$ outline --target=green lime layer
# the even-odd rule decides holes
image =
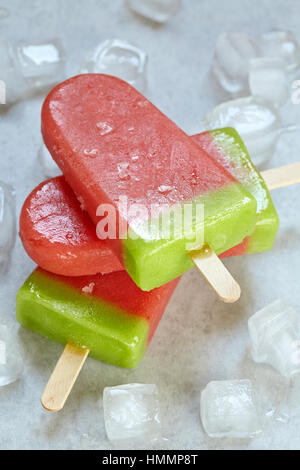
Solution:
[[[243,186],[248,192],[254,196],[257,202],[257,218],[254,231],[248,239],[247,252],[254,253],[268,250],[272,248],[279,228],[279,218],[264,180],[252,162],[244,143],[235,129],[231,128],[218,129],[220,130],[208,131],[213,139],[215,144],[221,151],[223,158],[227,159],[231,167],[230,172]]]
[[[149,329],[147,320],[123,311],[110,304],[90,295],[84,294],[60,281],[53,279],[50,275],[39,270],[33,272],[18,292],[16,309],[18,322],[23,326],[47,338],[52,341],[64,344],[68,342],[90,349],[90,355],[99,360],[117,366],[128,368],[136,367],[144,355],[147,344]]]
[[[170,233],[175,235],[168,239],[164,238],[150,240],[143,236],[138,237],[134,240],[130,238],[123,240],[123,248],[124,264],[127,271],[138,286],[143,290],[147,291],[164,284],[178,277],[191,268],[193,264],[188,255],[189,251],[200,250],[204,244],[208,244],[216,253],[220,254],[238,244],[248,235],[252,234],[256,219],[256,210],[257,206],[255,198],[238,183],[233,182],[215,191],[208,192],[194,200],[192,204],[203,204],[204,210],[204,218],[200,221],[194,218],[189,228],[189,233],[182,233],[180,226],[176,226],[176,217],[170,219]],[[191,243],[191,234],[203,234],[203,238],[199,237],[200,242]],[[184,203],[172,208],[175,212],[181,213]],[[190,200],[185,204],[191,204]]]

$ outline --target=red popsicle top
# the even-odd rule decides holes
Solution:
[[[99,272],[103,274],[123,269],[120,262],[103,240],[98,240],[95,227],[86,212],[82,211],[78,201],[70,187],[62,176],[55,178],[42,183],[29,195],[23,206],[20,217],[20,235],[25,249],[30,257],[40,266],[47,270],[57,274],[71,276],[93,275]]]
[[[84,206],[93,220],[97,222],[96,211],[99,203],[109,203],[116,204],[120,196],[127,196],[129,204],[138,203],[148,207],[152,204],[162,205],[188,201],[201,194],[217,189],[235,180],[204,151],[199,148],[190,138],[135,89],[120,79],[100,74],[84,74],[72,78],[56,86],[48,95],[42,108],[42,131],[45,143],[57,163],[75,192],[82,198]]]

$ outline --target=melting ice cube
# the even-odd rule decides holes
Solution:
[[[16,341],[11,333],[7,327],[3,325],[0,325],[0,386],[4,386],[12,383],[19,379],[22,374],[23,370],[23,362],[21,358],[21,355],[18,349]]]
[[[59,40],[52,40],[54,41],[31,43],[27,43],[19,44],[16,49],[16,55],[18,63],[22,71],[22,75],[27,79],[31,80],[33,86],[38,87],[42,87],[51,85],[57,82],[62,75],[62,70],[64,63],[64,50]]]
[[[253,437],[261,431],[259,402],[250,380],[231,380],[227,381],[211,381],[201,393],[201,419],[205,431],[210,437],[219,438],[249,438]]]
[[[284,63],[287,70],[291,72],[299,68],[300,64],[300,46],[293,33],[289,31],[272,31],[262,35],[261,39],[262,43],[262,52],[265,57],[273,57],[282,59]]]
[[[259,57],[260,53],[256,40],[251,36],[244,33],[236,33],[225,33],[220,35],[217,40],[212,68],[214,74],[223,88],[229,93],[237,96],[248,91],[248,77],[250,62],[251,59]]]
[[[300,317],[296,310],[281,300],[277,300],[256,313],[249,319],[248,324],[251,342],[252,354],[253,360],[259,363],[266,363],[271,365],[283,376],[289,378],[293,375],[300,372]]]
[[[28,43],[19,43],[16,47],[4,40],[0,40],[0,76],[7,88],[6,97],[7,95],[7,104],[11,104],[19,100],[25,99],[46,88],[50,87],[64,78],[64,62],[65,60],[63,48],[59,40],[53,40],[44,42]]]
[[[161,23],[165,23],[172,17],[176,14],[179,9],[181,4],[181,0],[127,0],[127,4],[132,11],[142,16],[155,22]]]
[[[103,395],[103,400],[105,424],[107,435],[109,440],[117,442],[126,439],[150,439],[159,437],[160,433],[160,427],[159,406],[158,393],[156,385],[148,384],[127,384],[113,387],[105,387]]]
[[[257,96],[263,98],[268,101],[273,105],[277,107],[284,105],[287,100],[289,93],[289,83],[285,65],[282,59],[274,58],[258,58],[250,61],[249,82],[250,91],[253,96]]]
[[[299,418],[300,414],[300,374],[297,374],[292,377],[287,385],[285,396],[284,400],[281,401],[279,408],[277,411],[276,419],[282,422],[288,422],[290,418],[296,417]]]
[[[225,33],[220,35],[217,40],[212,67],[213,72],[222,88],[236,97],[245,95],[249,93],[248,80],[251,60],[261,58],[263,61],[271,58],[282,60],[282,72],[290,73],[296,71],[300,66],[300,46],[292,33],[288,31],[272,31],[255,38],[245,33],[235,32]],[[268,65],[268,75],[273,83],[278,78],[279,72],[277,68],[271,68]]]
[[[1,80],[5,89],[5,104],[11,104],[26,95],[26,87],[27,89],[26,81],[22,75],[21,70],[20,70],[15,57],[15,51],[11,44],[8,41],[0,39],[0,74]]]
[[[215,129],[223,127],[234,127],[238,132],[244,141],[254,164],[260,166],[268,160],[273,155],[278,139],[282,133],[293,129],[292,126],[288,127],[281,126],[280,116],[277,110],[268,102],[258,97],[251,97],[241,98],[223,103],[215,108],[205,116],[205,125],[207,129]]]
[[[129,42],[116,39],[107,40],[97,46],[93,52],[88,57],[82,69],[82,73],[101,73],[116,76],[126,81],[141,91],[145,91],[146,84],[147,54],[136,46],[129,43]]]
[[[12,187],[0,181],[0,274],[3,274],[7,269],[13,247],[14,247],[16,236],[16,224],[15,201],[15,195],[14,191]]]

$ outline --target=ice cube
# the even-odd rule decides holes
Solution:
[[[212,66],[212,70],[222,88],[226,90],[230,94],[238,96],[242,94],[247,94],[248,90],[248,76],[250,64],[250,60],[260,56],[260,49],[256,40],[251,36],[245,33],[233,33],[225,33],[220,35],[217,40],[213,62]]]
[[[27,85],[25,80],[22,75],[21,71],[16,62],[14,53],[14,49],[8,41],[4,40],[0,40],[0,75],[3,86],[5,90],[5,104],[11,104],[17,101],[26,95]]]
[[[296,310],[281,300],[277,300],[256,313],[249,319],[248,326],[250,335],[252,359],[256,362],[269,364],[285,377],[289,378],[293,375],[300,372],[300,317]]]
[[[129,42],[117,39],[113,39],[111,40],[106,40],[96,47],[88,57],[81,71],[83,73],[102,73],[119,77],[127,82],[142,92],[146,89],[147,54],[142,50]]]
[[[0,387],[10,384],[14,382],[19,379],[22,374],[23,370],[23,362],[21,358],[21,355],[18,349],[16,341],[7,326],[3,325],[0,325]]]
[[[294,376],[293,375],[290,385],[289,392],[287,396],[287,402],[289,406],[291,416],[295,415],[299,416],[300,414],[300,375],[298,374]],[[300,344],[298,350],[300,355]]]
[[[207,114],[204,121],[207,129],[214,129],[224,127],[234,127],[238,132],[244,141],[254,164],[260,166],[266,162],[273,154],[279,137],[284,130],[289,130],[289,128],[282,128],[279,113],[270,103],[258,97],[251,96],[222,103]]]
[[[165,23],[176,14],[179,9],[181,4],[181,0],[127,0],[127,4],[132,11],[146,18],[158,23]]]
[[[61,174],[61,172],[59,168],[56,164],[46,146],[42,143],[40,148],[38,152],[38,159],[39,163],[41,166],[43,173],[46,178],[51,178],[57,176]]]
[[[31,43],[21,43],[15,47],[6,41],[1,39],[0,44],[0,76],[7,88],[6,92],[7,104],[11,104],[19,100],[25,99],[33,95],[38,92],[50,87],[64,78],[64,61],[65,61],[63,48],[59,40]]]
[[[276,418],[281,421],[286,422],[291,418],[295,417],[299,418],[300,412],[300,373],[292,377],[289,382],[287,390],[286,389],[285,399],[281,402]]]
[[[22,72],[23,77],[31,82],[31,86],[38,88],[48,87],[59,81],[63,77],[65,56],[63,47],[58,39],[50,40],[46,42],[27,43],[19,44],[16,49],[16,56],[17,62]]]
[[[160,436],[160,431],[159,402],[158,395],[158,391],[156,385],[150,384],[127,384],[113,387],[105,387],[103,395],[103,401],[105,425],[107,435],[109,440],[117,442],[128,439],[152,439]]]
[[[219,438],[249,438],[253,437],[261,431],[261,424],[260,417],[259,402],[250,380],[230,380],[226,381],[213,381],[208,384],[201,394],[200,410],[202,423],[205,431],[210,437]]]
[[[254,96],[263,98],[268,101],[276,107],[284,105],[287,100],[289,93],[289,87],[288,76],[286,71],[285,64],[282,59],[274,58],[257,58],[250,61],[249,81],[249,85],[251,93]]]
[[[14,191],[12,187],[0,181],[0,274],[3,274],[7,269],[11,254],[13,248],[15,243],[16,237],[16,218],[15,199],[15,195]]]
[[[262,51],[264,56],[269,57],[281,58],[283,60],[288,71],[292,72],[300,67],[300,46],[293,33],[289,31],[272,31],[262,35],[261,39],[262,43]]]

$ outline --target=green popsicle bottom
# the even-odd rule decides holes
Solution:
[[[257,213],[256,224],[253,233],[247,238],[246,249],[246,253],[255,253],[269,250],[273,246],[279,227],[279,217],[272,201],[270,193],[266,185],[264,180],[250,158],[246,147],[243,141],[235,129],[231,128],[226,128],[206,132],[210,137],[214,148],[212,148],[208,142],[203,147],[237,179],[249,193],[253,195],[257,202]],[[201,145],[205,137],[205,133],[194,136],[195,142]],[[244,254],[237,251],[236,254]]]
[[[146,319],[126,312],[109,303],[88,295],[84,295],[75,289],[62,282],[53,279],[45,273],[34,271],[18,292],[16,308],[18,322],[23,326],[45,337],[50,340],[64,345],[68,342],[90,349],[90,356],[106,363],[125,368],[133,368],[137,366],[146,351],[149,331],[149,326]]]
[[[187,247],[191,245],[190,235],[203,233],[203,240],[201,245],[192,247],[190,251],[201,249],[204,244],[208,244],[216,254],[220,254],[238,244],[242,242],[244,238],[252,233],[256,220],[257,203],[254,197],[238,183],[233,182],[217,190],[209,192],[192,201],[187,201],[186,204],[203,204],[204,210],[204,218],[198,226],[195,219],[190,227],[188,234],[182,233],[175,223],[176,217],[170,219],[170,233],[176,235],[169,239],[148,240],[144,237],[135,235],[134,240],[129,237],[123,241],[123,255],[124,265],[127,271],[136,284],[144,291],[148,291],[164,284],[180,276],[193,267],[193,263],[189,257]],[[183,204],[172,207],[173,211],[183,213]]]

